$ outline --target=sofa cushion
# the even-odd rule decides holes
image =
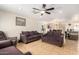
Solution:
[[[38,35],[36,34],[40,34],[36,31],[33,31],[33,34]]]
[[[29,32],[28,35],[29,36],[33,35],[33,32]]]
[[[34,36],[29,36],[28,39],[32,39],[39,38],[41,36],[39,35],[32,35]]]
[[[62,34],[62,30],[54,30],[52,31],[60,35]]]
[[[29,32],[30,33],[29,31],[22,31],[22,35],[23,34],[27,36],[30,36]]]
[[[0,32],[0,40],[6,40],[7,38],[5,34],[1,31]]]

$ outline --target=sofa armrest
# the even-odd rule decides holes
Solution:
[[[17,42],[17,37],[8,37],[7,39],[11,41],[12,45],[16,46]]]
[[[62,34],[60,38],[60,45],[58,46],[62,47],[64,44],[64,34]]]
[[[61,34],[61,37],[64,37],[64,34]]]
[[[13,45],[12,44],[10,40],[2,40],[4,41],[0,41],[0,49],[3,48]]]
[[[28,37],[23,34],[20,34],[20,41],[24,43],[28,43],[27,42],[28,38],[27,40]]]
[[[6,38],[10,40],[15,39],[16,41],[17,37],[8,37]]]

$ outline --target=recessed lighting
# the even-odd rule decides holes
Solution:
[[[19,10],[22,10],[22,8],[19,8]]]

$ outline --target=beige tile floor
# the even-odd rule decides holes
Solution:
[[[70,40],[67,39],[65,45],[62,47],[60,47],[53,45],[43,42],[40,40],[33,42],[28,44],[20,43],[17,44],[17,48],[24,53],[28,51],[29,51],[34,55],[78,55],[79,53],[79,51],[78,48],[79,50],[78,45],[78,41]]]

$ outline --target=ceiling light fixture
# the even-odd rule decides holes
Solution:
[[[19,10],[22,10],[22,8],[19,8]]]
[[[44,12],[46,11],[41,11],[42,14],[46,13]]]
[[[40,11],[35,13],[36,12],[33,12],[34,14],[41,13],[42,16],[44,13],[49,14],[51,14],[50,10],[51,11],[55,9],[54,7],[48,8],[45,7],[48,5],[44,4],[42,5],[42,9],[34,8],[32,9],[35,10]]]

